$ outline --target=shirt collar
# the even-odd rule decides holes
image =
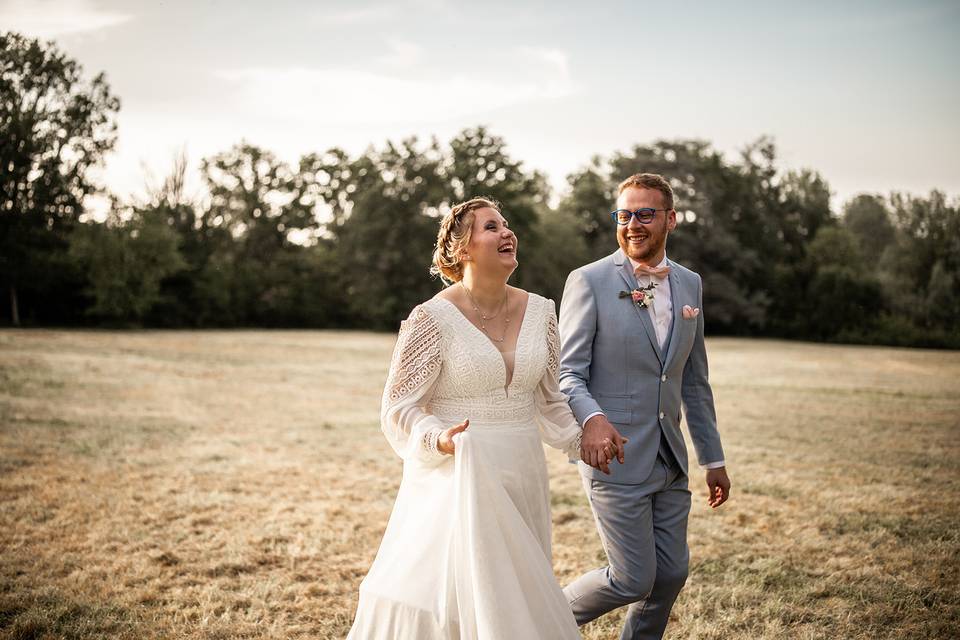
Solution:
[[[658,265],[654,265],[653,268],[657,268],[662,267],[667,265],[667,256],[665,252],[663,258]],[[636,270],[640,263],[632,258],[628,256],[627,257],[631,264],[633,269]]]

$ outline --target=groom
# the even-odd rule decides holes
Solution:
[[[567,279],[560,312],[561,353],[560,386],[584,431],[583,452],[594,452],[604,447],[594,439],[611,437],[621,450],[604,474],[605,460],[584,459],[579,468],[609,565],[582,575],[564,590],[580,626],[618,607],[629,605],[621,640],[662,638],[673,604],[685,582],[688,571],[687,521],[691,502],[688,480],[687,452],[680,428],[682,402],[700,466],[705,466],[710,505],[715,508],[727,500],[730,490],[708,377],[703,328],[701,276],[666,258],[666,237],[677,226],[673,192],[667,180],[656,174],[635,174],[619,185],[616,210],[610,214],[620,248],[612,255],[573,271]]]

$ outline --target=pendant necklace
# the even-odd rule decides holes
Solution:
[[[480,318],[480,329],[493,341],[500,344],[504,343],[507,333],[509,327],[510,319],[508,310],[505,316],[505,324],[503,336],[498,339],[490,334],[486,327],[485,321],[494,319],[499,316],[501,312],[507,309],[507,292],[505,287],[504,292],[504,296],[500,306],[496,313],[489,316],[485,315],[473,297],[469,289],[465,286],[461,279],[460,284],[466,293],[472,305]]]

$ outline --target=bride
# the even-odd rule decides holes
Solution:
[[[541,441],[563,451],[572,459],[580,458],[581,430],[558,387],[559,342],[554,302],[505,284],[517,265],[517,240],[494,201],[475,198],[455,206],[442,220],[431,270],[452,285],[415,308],[401,327],[382,401],[380,425],[389,442],[404,461],[403,478],[379,552],[360,587],[358,610],[348,640],[418,639],[423,640],[567,639],[580,637],[573,614],[553,574],[551,558],[551,518],[547,470]],[[596,453],[604,467],[620,450],[606,439]]]

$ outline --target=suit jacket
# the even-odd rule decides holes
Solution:
[[[560,389],[568,396],[571,409],[582,425],[588,415],[601,410],[627,440],[624,465],[612,462],[609,476],[580,462],[581,473],[598,480],[626,484],[641,484],[651,473],[663,437],[685,474],[688,470],[687,451],[680,429],[681,403],[686,411],[688,426],[700,465],[725,459],[717,427],[713,396],[709,381],[703,330],[703,313],[692,319],[683,318],[682,306],[702,307],[702,281],[698,274],[668,259],[674,318],[665,354],[661,349],[648,309],[640,308],[629,297],[619,298],[619,292],[638,288],[630,261],[619,248],[615,253],[572,272],[567,279],[561,305],[559,324],[561,339]]]

